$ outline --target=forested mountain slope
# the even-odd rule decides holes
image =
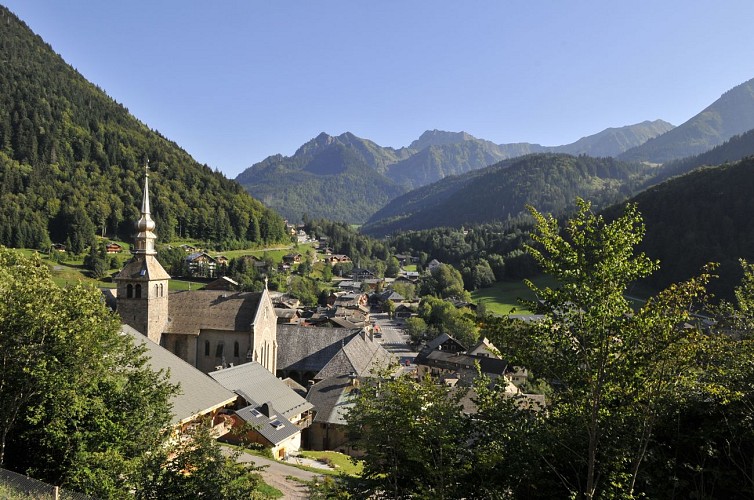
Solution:
[[[550,147],[527,143],[496,144],[490,141],[479,139],[465,132],[427,131],[407,147],[397,149],[380,146],[369,140],[360,138],[348,132],[337,136],[322,133],[302,146],[290,157],[279,155],[271,156],[247,169],[236,178],[250,193],[292,220],[298,220],[304,212],[315,218],[326,217],[354,223],[362,223],[386,203],[403,192],[427,185],[452,175],[462,175],[507,159],[540,152],[561,152],[602,156],[614,156],[672,128],[669,123],[658,120],[617,128],[610,128],[592,136],[585,137],[569,145]],[[337,174],[350,169],[356,163],[367,165],[380,176],[370,175],[360,179],[352,174],[350,184]],[[316,162],[319,176],[313,177],[306,174],[310,162]],[[346,149],[349,153],[325,153],[332,148]],[[338,200],[337,207],[324,205],[322,200]],[[353,211],[350,206],[350,200],[360,201]],[[323,158],[329,158],[330,165],[322,165]],[[277,188],[282,196],[274,196]]]
[[[100,89],[87,81],[6,8],[0,7],[0,174],[0,245],[48,248],[51,241],[70,242],[74,250],[82,249],[96,233],[130,240],[140,204],[145,161],[150,159],[152,207],[159,237],[164,241],[178,234],[214,241],[277,240],[284,237],[284,225],[280,216],[253,199],[236,183],[198,163],[177,145],[146,127]]]
[[[722,143],[737,134],[741,134],[754,128],[754,78],[727,91],[712,104],[686,122],[671,130],[621,154],[619,158],[626,161],[646,161],[661,163],[702,153]]]
[[[253,195],[291,220],[296,221],[302,220],[303,216],[353,223],[363,223],[372,213],[405,190],[367,164],[363,157],[347,146],[336,142],[306,157],[305,161],[299,161],[302,157],[294,158],[292,163],[281,157],[269,158],[244,174],[254,179],[253,188],[246,186]]]
[[[681,175],[701,166],[714,166],[721,165],[725,163],[740,160],[748,156],[754,155],[754,129],[743,134],[734,136],[724,143],[704,153],[697,155],[669,162],[663,165],[658,169],[657,174],[650,182],[652,185],[657,184],[671,177]]]
[[[460,176],[446,178],[436,183],[405,194],[375,214],[363,228],[364,233],[381,235],[408,229],[423,229],[441,226],[457,226],[515,219],[521,216],[527,204],[532,204],[542,211],[559,213],[572,207],[577,196],[593,200],[597,205],[605,206],[631,195],[639,185],[651,175],[651,168],[642,165],[625,163],[609,158],[576,157],[562,154],[536,154],[501,162],[493,166]]]
[[[739,162],[715,167],[698,169],[686,175],[672,179],[641,193],[631,200],[637,203],[646,225],[646,234],[641,247],[650,257],[661,260],[661,269],[651,277],[650,285],[657,288],[686,279],[697,273],[706,262],[720,262],[721,266],[718,271],[720,278],[711,283],[710,289],[717,294],[729,294],[733,287],[740,279],[739,257],[754,262],[754,162],[754,158],[748,158]],[[607,211],[608,216],[618,213],[617,208]]]

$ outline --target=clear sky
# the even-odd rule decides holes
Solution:
[[[497,143],[531,142],[549,145],[566,144],[601,130],[660,118],[677,125],[696,114],[727,90],[754,77],[754,1],[641,0],[621,1],[597,0],[375,1],[165,0],[0,0],[87,78],[125,106],[144,123],[180,145],[196,159],[232,177],[272,154],[292,155],[300,145],[324,131],[334,136],[347,131],[385,146],[404,147],[427,129],[462,131]]]

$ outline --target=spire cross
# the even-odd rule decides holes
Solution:
[[[149,160],[147,157],[145,164],[145,173],[146,177],[148,177],[149,171]]]

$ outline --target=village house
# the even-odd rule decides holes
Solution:
[[[205,252],[194,252],[187,256],[185,260],[191,276],[198,277],[215,277],[217,264],[216,260]]]
[[[111,242],[106,245],[105,250],[106,248],[106,253],[111,254],[121,253],[123,249],[122,245],[119,244],[114,242]]]
[[[233,427],[237,429],[246,424],[252,425],[243,435],[228,434],[223,438],[227,441],[236,442],[245,441],[258,443],[270,448],[274,456],[279,457],[299,450],[301,446],[301,431],[310,425],[313,405],[258,363],[253,362],[208,373],[210,376],[225,388],[239,395],[238,410],[232,415]]]
[[[305,441],[308,448],[312,450],[331,450],[354,456],[361,455],[350,444],[346,431],[346,412],[354,405],[354,396],[358,393],[360,380],[355,374],[345,374],[327,378],[312,385],[307,395],[307,399],[315,406],[315,413],[311,424],[305,432]]]
[[[284,325],[278,325],[278,339],[285,349],[280,350],[276,375],[283,378],[288,377],[305,386],[311,381],[315,381],[334,376],[353,373],[359,376],[366,376],[373,372],[390,365],[394,361],[394,357],[375,341],[371,333],[363,329],[354,329]]]

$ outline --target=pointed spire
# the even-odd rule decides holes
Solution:
[[[149,160],[147,157],[145,164],[145,174],[144,189],[142,205],[141,211],[142,215],[146,214],[150,214],[149,196],[148,189],[149,165]]]
[[[155,223],[150,214],[149,193],[148,179],[149,175],[149,160],[147,159],[145,166],[145,170],[144,189],[140,219],[136,222],[136,228],[138,232],[136,238],[134,254],[156,255],[155,244],[156,236],[154,232],[155,227]]]

